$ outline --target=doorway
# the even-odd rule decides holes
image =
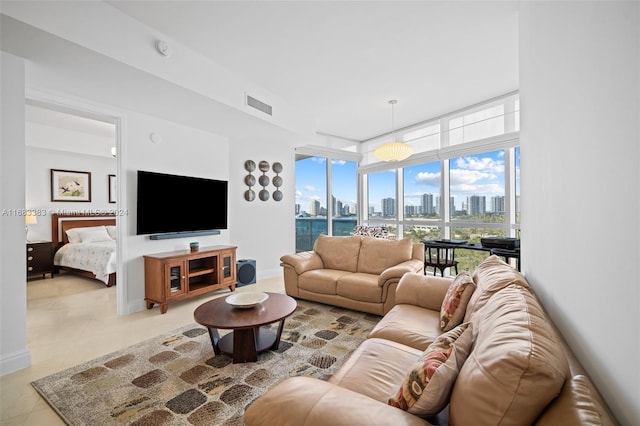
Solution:
[[[116,240],[124,241],[121,219],[117,214],[123,203],[117,195],[122,186],[116,177],[121,176],[121,162],[118,157],[121,147],[120,134],[121,120],[114,115],[93,111],[82,106],[70,106],[48,100],[27,98],[25,105],[25,131],[26,183],[25,206],[27,211],[37,211],[41,219],[36,225],[30,225],[30,239],[52,240],[51,214],[77,212],[84,214],[108,212],[116,213]],[[90,184],[87,195],[82,202],[62,202],[54,199],[54,177],[58,170],[86,173]],[[115,303],[112,309],[121,314],[126,306],[124,299],[126,293],[126,276],[122,266],[122,244],[117,244],[116,265],[116,275],[117,279]],[[95,280],[96,289],[101,290],[104,285],[99,280]]]

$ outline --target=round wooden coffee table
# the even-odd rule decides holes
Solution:
[[[234,307],[225,301],[226,297],[217,298],[200,305],[194,312],[194,318],[196,322],[206,327],[209,331],[214,352],[217,355],[225,353],[233,356],[233,363],[257,362],[257,354],[266,350],[278,348],[285,319],[293,313],[297,306],[296,300],[287,295],[276,293],[267,293],[269,298],[257,306],[250,308],[240,308]],[[277,333],[261,326],[273,323],[280,321]],[[217,329],[232,329],[233,331],[220,338]]]

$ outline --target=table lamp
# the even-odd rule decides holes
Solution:
[[[29,232],[29,225],[32,225],[37,224],[37,216],[32,212],[27,212],[25,216],[25,221],[26,237],[27,241],[30,241],[28,236]]]

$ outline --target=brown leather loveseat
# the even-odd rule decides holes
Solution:
[[[410,239],[394,240],[380,239],[367,236],[356,236],[334,237],[321,234],[316,241],[313,251],[281,256],[281,262],[284,272],[285,291],[289,296],[380,315],[387,313],[395,304],[395,290],[400,279],[405,273],[422,271],[424,262],[424,246],[420,243],[413,243]]]
[[[527,425],[534,424],[547,426],[608,425],[618,424],[606,404],[541,307],[528,283],[520,273],[495,256],[491,256],[471,274],[460,274],[455,280],[412,273],[404,275],[397,287],[395,305],[382,319],[336,374],[327,381],[306,377],[293,377],[284,380],[251,404],[245,413],[244,421],[247,426],[378,425]],[[433,374],[425,386],[423,372]],[[429,370],[430,365],[440,365],[434,370]]]

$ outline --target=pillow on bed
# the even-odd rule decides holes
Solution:
[[[88,227],[74,228],[66,231],[69,242],[74,243],[83,243],[92,242],[107,241],[112,240],[108,233],[105,226],[103,224],[102,226]]]
[[[115,240],[117,239],[117,235],[116,226],[114,225],[107,225],[106,228],[107,232],[111,239]]]

